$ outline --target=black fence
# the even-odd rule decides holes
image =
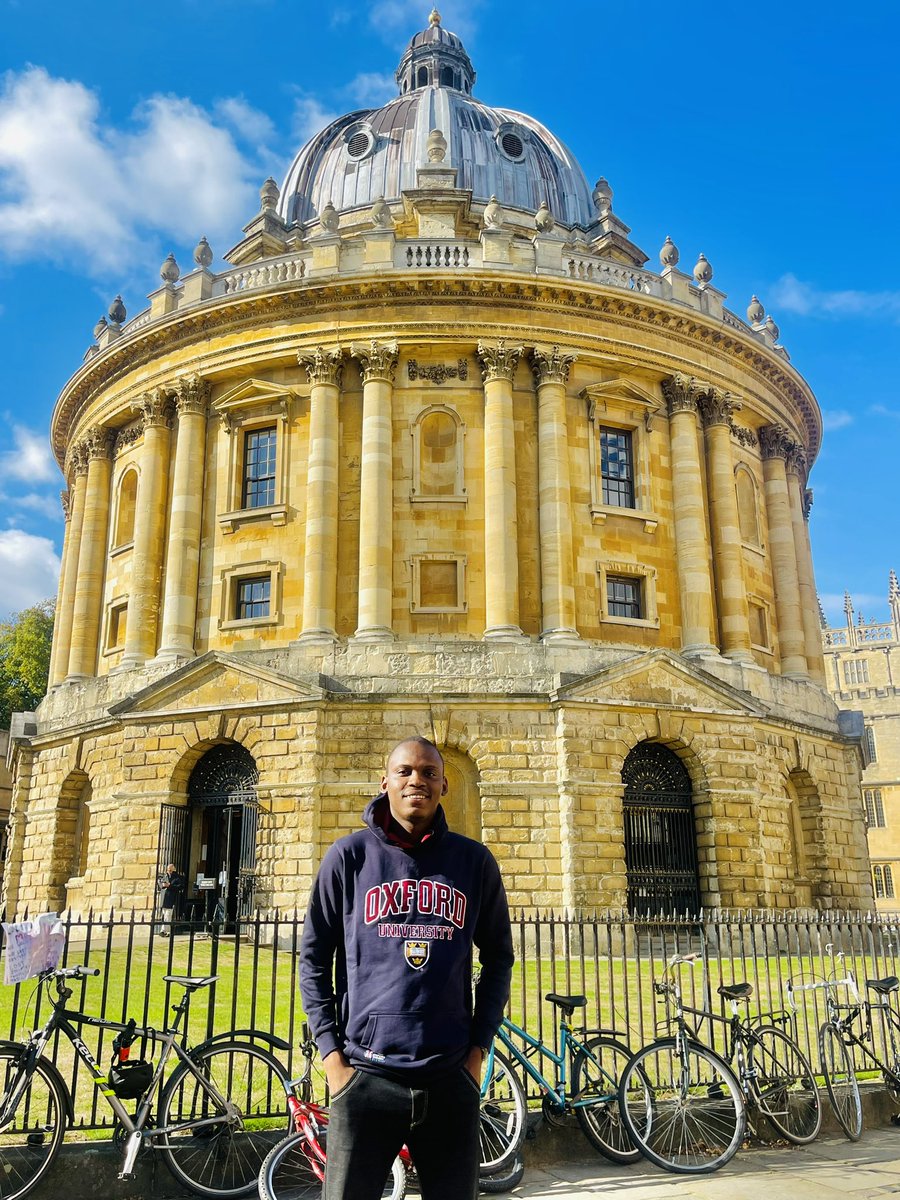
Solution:
[[[792,1012],[788,982],[806,984],[841,978],[852,971],[863,995],[866,980],[900,974],[900,915],[714,912],[695,919],[637,921],[620,912],[572,918],[525,912],[513,917],[516,960],[509,1004],[510,1018],[552,1046],[556,1035],[556,1009],[544,999],[549,991],[585,995],[587,1002],[574,1019],[589,1029],[612,1029],[634,1049],[661,1033],[665,1011],[653,990],[672,954],[697,954],[695,965],[680,967],[686,1002],[722,1015],[727,1009],[717,990],[721,984],[752,982],[751,1012],[784,1016],[814,1064],[818,1064],[817,1029],[825,1017],[824,991],[816,988],[794,992],[798,1007]],[[195,923],[175,924],[172,937],[160,937],[163,926],[150,916],[109,914],[63,920],[67,939],[61,965],[82,964],[100,969],[100,976],[76,982],[69,1006],[117,1022],[133,1018],[143,1027],[164,1029],[182,989],[163,980],[167,974],[218,975],[216,983],[193,994],[186,1027],[191,1044],[230,1029],[254,1029],[279,1036],[296,1047],[303,1015],[297,976],[297,957],[302,929],[302,915],[254,916],[233,927]],[[78,1123],[88,1128],[109,1125],[111,1114],[67,1040],[63,1039],[49,1049],[75,1097]],[[33,980],[0,989],[0,1037],[18,1040],[47,1019],[48,1005]],[[102,1066],[110,1060],[112,1034],[87,1029],[83,1037]],[[704,1040],[722,1050],[723,1024],[702,1020],[699,1032]],[[879,1013],[873,1021],[874,1048],[884,1049],[884,1032]],[[285,1066],[299,1074],[299,1060],[293,1050]]]

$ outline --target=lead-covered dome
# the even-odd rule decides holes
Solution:
[[[396,71],[400,96],[380,109],[359,110],[335,120],[302,148],[287,173],[278,210],[287,224],[314,221],[329,202],[339,211],[370,207],[376,200],[399,201],[404,190],[416,188],[416,170],[428,161],[426,146],[429,132],[438,128],[449,142],[444,166],[457,169],[457,186],[472,191],[474,201],[486,203],[495,195],[502,206],[533,214],[545,200],[557,222],[589,228],[598,218],[585,175],[568,148],[538,121],[514,110],[488,107],[470,95],[476,75],[460,38],[442,28],[438,12],[432,12],[429,28],[412,39]]]

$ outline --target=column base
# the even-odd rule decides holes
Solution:
[[[359,643],[391,642],[396,640],[396,636],[394,632],[391,628],[383,626],[359,627],[354,634],[352,640]]]
[[[527,641],[528,639],[521,629],[521,628],[515,625],[500,625],[487,628],[483,635],[483,640],[488,641],[504,641],[508,642]]]
[[[735,663],[751,665],[755,665],[755,660],[752,652],[741,649],[742,650],[725,651],[723,655],[727,660]]]
[[[579,645],[583,644],[583,640],[575,628],[556,628],[547,630],[541,632],[539,640],[545,644],[566,645]]]
[[[682,656],[689,659],[714,658],[719,661],[723,661],[723,657],[717,646],[710,644],[698,644],[680,648],[680,652]]]
[[[162,647],[154,658],[148,661],[148,665],[154,666],[159,665],[175,666],[198,657],[193,648],[189,649],[174,647]]]
[[[333,644],[338,640],[336,632],[332,629],[321,627],[305,630],[295,639],[293,644],[302,645],[328,645]]]
[[[148,657],[143,655],[131,653],[123,655],[116,669],[123,671],[137,669],[142,667],[148,662]]]

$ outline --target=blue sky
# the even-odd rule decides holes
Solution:
[[[900,16],[895,4],[791,3],[779,6],[699,2],[678,6],[658,0],[553,6],[534,0],[456,0],[440,6],[445,27],[462,35],[478,75],[474,94],[484,102],[532,113],[571,147],[592,183],[603,174],[615,189],[614,207],[658,270],[658,249],[671,234],[687,271],[703,251],[731,308],[742,316],[753,292],[773,315],[794,364],[811,384],[825,416],[826,438],[810,479],[816,497],[811,524],[818,585],[828,616],[839,622],[845,587],[867,620],[885,617],[888,571],[900,565],[894,506],[900,435],[900,285],[896,268],[900,111],[896,64]],[[132,316],[143,309],[169,250],[186,267],[199,236],[207,235],[217,256],[233,245],[258,206],[258,186],[271,173],[279,182],[299,146],[329,119],[352,109],[379,105],[394,95],[393,71],[410,36],[426,26],[430,4],[398,0],[326,5],[278,0],[158,0],[154,4],[0,0],[0,346],[4,371],[0,408],[0,616],[54,593],[63,526],[58,497],[63,482],[46,444],[49,421],[58,390],[79,365],[97,319],[119,292]]]

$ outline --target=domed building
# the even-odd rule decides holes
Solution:
[[[336,836],[356,828],[390,746],[411,731],[435,738],[447,760],[450,825],[492,845],[514,904],[546,908],[624,906],[637,915],[714,906],[865,908],[872,899],[859,782],[859,740],[827,694],[808,532],[807,474],[822,437],[820,410],[756,297],[743,317],[730,312],[702,253],[688,274],[669,239],[650,271],[603,178],[592,188],[567,147],[533,117],[479,103],[469,55],[435,12],[399,62],[395,100],[336,120],[300,150],[281,188],[267,180],[259,209],[218,274],[204,239],[187,274],[169,256],[147,310],[130,319],[117,299],[53,412],[52,444],[66,478],[66,531],[49,696],[13,728],[13,791],[5,888],[8,909],[152,906],[154,874],[175,861],[200,899],[219,898],[232,918],[253,909],[302,907],[321,856]]]

